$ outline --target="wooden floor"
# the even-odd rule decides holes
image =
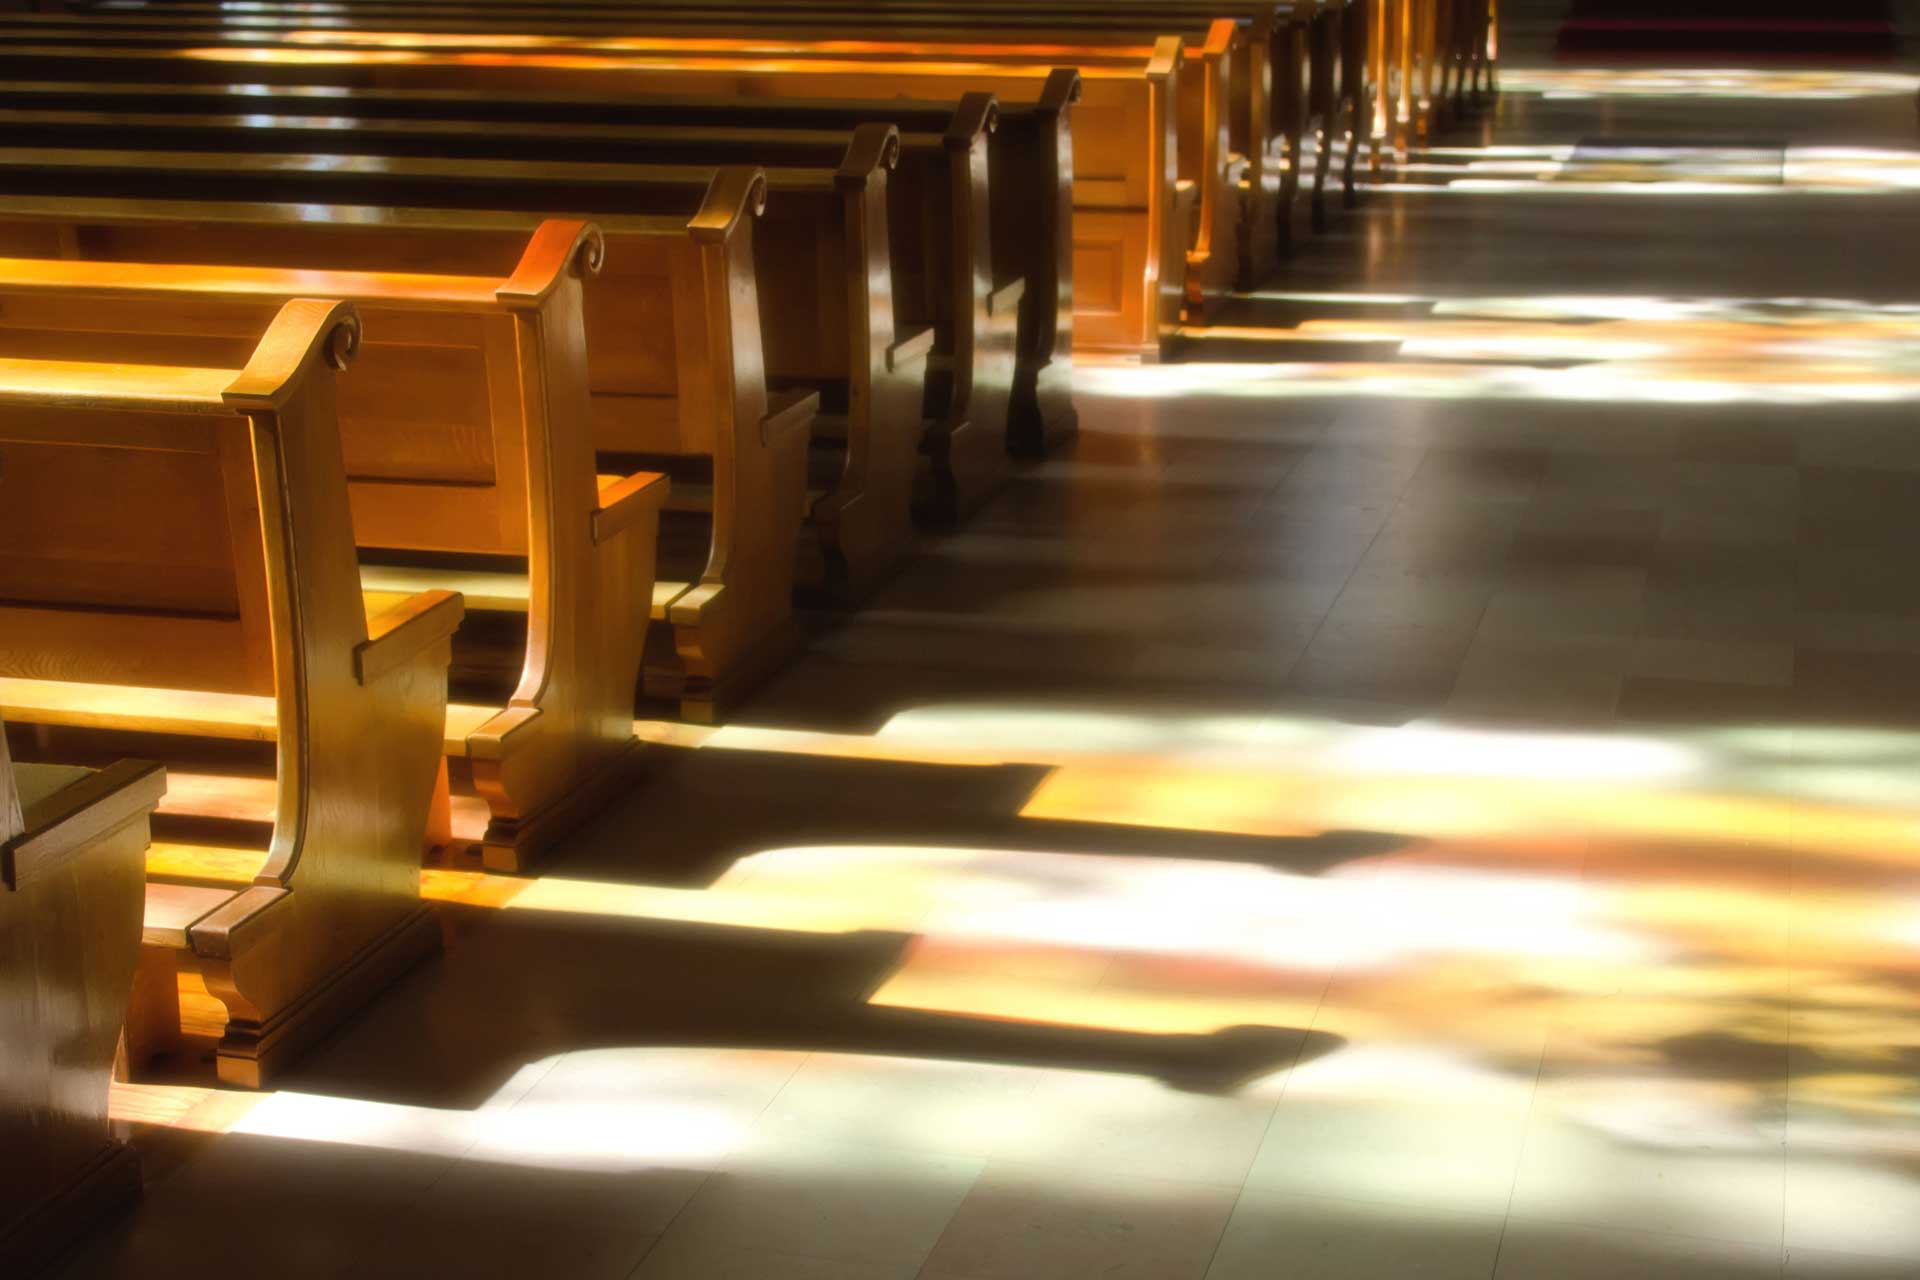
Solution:
[[[1170,365],[1088,368],[1076,451],[1021,473],[1002,498],[830,632],[724,730],[654,725],[650,781],[528,881],[437,875],[450,944],[268,1095],[141,1087],[116,1095],[148,1162],[144,1206],[74,1256],[62,1277],[508,1276],[862,1280],[1916,1277],[1920,1265],[1920,519],[1920,156],[1911,77],[1688,77],[1512,68],[1501,110],[1427,156]]]

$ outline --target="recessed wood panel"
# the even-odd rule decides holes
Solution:
[[[0,444],[0,599],[23,604],[111,605],[125,609],[154,609],[231,616],[238,610],[225,491],[218,457],[208,439],[205,451],[159,451],[14,442]],[[179,419],[170,423],[185,437],[208,434],[204,424]]]

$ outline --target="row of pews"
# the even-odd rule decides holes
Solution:
[[[221,1083],[257,1088],[441,940],[420,888],[423,856],[519,874],[635,776],[635,695],[709,721],[796,650],[802,606],[853,607],[931,535],[964,521],[1013,470],[1073,437],[1075,355],[1160,359],[1180,333],[1274,271],[1363,184],[1495,89],[1491,0],[980,0],[669,0],[102,1],[0,11],[0,883],[0,1275],[43,1261],[73,1227],[138,1188],[137,1167],[108,1134],[105,1081],[190,1059],[205,1037]]]

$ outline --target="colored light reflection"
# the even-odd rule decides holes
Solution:
[[[1423,721],[1382,728],[1321,717],[979,704],[912,708],[869,736],[640,723],[642,736],[684,751],[917,763],[965,770],[1018,761],[1046,767],[1013,841],[988,847],[913,841],[764,848],[698,889],[429,871],[428,897],[518,919],[623,921],[642,930],[716,924],[738,936],[812,934],[829,946],[877,933],[906,939],[863,997],[872,1015],[1220,1047],[1236,1067],[1196,1093],[1142,1070],[969,1060],[963,1036],[938,1058],[816,1050],[803,1040],[771,1048],[642,1043],[533,1058],[477,1110],[307,1094],[239,1095],[136,1085],[116,1088],[116,1115],[151,1124],[462,1157],[471,1162],[592,1171],[774,1169],[782,1177],[880,1178],[902,1151],[1072,1161],[1117,1123],[1149,1135],[1161,1157],[1205,1169],[1224,1126],[1267,1114],[1290,1152],[1309,1152],[1319,1194],[1469,1210],[1488,1167],[1503,1196],[1520,1169],[1535,1208],[1583,1220],[1658,1171],[1660,1229],[1713,1236],[1736,1229],[1725,1187],[1775,1177],[1790,1158],[1809,1187],[1912,1195],[1905,1164],[1918,1147],[1911,1059],[1920,1046],[1920,832],[1920,734],[1837,725],[1556,733]],[[1107,850],[1101,832],[1124,825],[1160,830],[1156,853]],[[1790,1078],[1798,1120],[1790,1156],[1780,1106]],[[1311,1031],[1333,1046],[1296,1063],[1300,1034]]]
[[[1623,97],[1708,98],[1831,101],[1890,96],[1910,96],[1920,89],[1920,78],[1910,73],[1871,70],[1719,68],[1539,68],[1515,67],[1501,69],[1500,87],[1503,94],[1527,94],[1564,99]]]
[[[1250,295],[1255,302],[1283,302],[1308,317],[1286,328],[1198,329],[1183,337],[1187,363],[1157,367],[1087,362],[1086,384],[1100,394],[1159,399],[1199,393],[1284,399],[1321,396],[1705,405],[1765,404],[1790,405],[1901,403],[1920,397],[1920,364],[1912,355],[1920,338],[1920,307],[1845,299],[1660,297],[1650,295],[1430,297],[1265,293]],[[1395,359],[1301,361],[1289,355],[1313,344],[1393,344]],[[1208,343],[1252,345],[1273,361],[1210,362]],[[1311,319],[1314,309],[1351,310],[1355,303],[1379,306],[1377,318]]]

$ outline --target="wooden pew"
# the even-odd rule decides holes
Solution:
[[[952,210],[957,256],[923,283],[936,321],[936,353],[951,359],[956,378],[943,407],[947,420],[980,423],[992,435],[1001,356],[997,348],[1010,295],[1019,294],[1013,386],[1004,413],[1009,448],[1016,456],[1035,456],[1072,436],[1078,422],[1071,401],[1071,182],[1061,166],[1070,152],[1066,113],[1079,92],[1078,74],[1060,69],[1048,78],[1037,103],[1001,104],[986,95],[966,94],[956,103],[884,98],[839,100],[635,97],[613,102],[591,95],[351,90],[323,86],[195,85],[28,82],[0,84],[0,109],[248,117],[250,126],[264,125],[263,117],[321,117],[326,120],[439,122],[441,135],[467,139],[568,125],[584,126],[581,137],[603,137],[627,127],[848,133],[866,123],[892,124],[902,133],[901,167],[889,184],[890,218],[897,227],[913,200],[944,191]],[[972,315],[972,394],[966,387],[968,330],[959,304]],[[992,464],[967,462],[965,442],[955,442],[955,468]],[[951,313],[954,335],[940,333],[941,319]],[[985,195],[989,216],[983,224],[976,206]],[[983,142],[988,181],[979,182]]]
[[[437,923],[418,897],[420,853],[440,770],[451,637],[463,614],[459,595],[439,591],[394,601],[370,618],[362,595],[336,411],[335,375],[359,344],[351,305],[300,298],[281,309],[242,369],[0,359],[0,652],[0,714],[17,723],[275,743],[278,785],[267,861],[247,888],[149,884],[142,942],[194,965],[229,1014],[216,1062],[221,1079],[252,1088],[440,941]]]
[[[986,144],[998,112],[990,96],[968,95],[943,133],[900,135],[900,165],[887,180],[888,251],[896,327],[934,332],[933,351],[921,365],[924,464],[914,508],[924,522],[946,525],[993,494],[1008,474],[1007,424],[1015,376],[1018,313],[1025,280],[995,281]],[[834,173],[848,161],[852,134],[836,131],[518,122],[511,133],[481,128],[475,122],[311,116],[189,115],[178,113],[18,112],[0,108],[0,128],[17,146],[188,151],[540,159],[693,165],[765,162],[779,172],[808,168]],[[870,122],[857,127],[882,132],[891,126]]]
[[[1367,53],[1376,126],[1403,158],[1411,146],[1423,144],[1440,128],[1497,88],[1498,0],[1372,0],[1373,14]]]
[[[1234,18],[1248,33],[1232,69],[1234,149],[1257,169],[1264,139],[1290,198],[1302,175],[1302,139],[1319,135],[1321,146],[1311,161],[1310,184],[1316,225],[1323,225],[1331,143],[1345,143],[1343,186],[1350,201],[1355,195],[1354,161],[1372,142],[1367,50],[1377,0],[1056,0],[1037,11],[1010,0],[985,0],[968,8],[969,16],[991,16],[994,26],[1019,34],[1040,26],[1071,30],[1074,38],[1131,39],[1141,29],[1185,33],[1191,59],[1205,46],[1204,28],[1220,18]],[[672,0],[660,5],[601,5],[571,0],[564,6],[530,6],[508,3],[458,9],[442,4],[347,4],[330,15],[309,13],[299,4],[260,3],[240,15],[198,5],[167,5],[124,15],[126,22],[183,22],[183,10],[218,18],[229,31],[299,31],[302,41],[325,42],[330,31],[370,28],[442,29],[632,31],[637,24],[662,35],[698,22],[736,28],[747,14],[756,35],[767,28],[771,15],[815,25],[842,21],[887,28],[951,17],[949,0],[777,0],[751,9],[740,0]],[[1183,122],[1183,147],[1195,126]],[[1268,63],[1264,75],[1256,69],[1263,53]],[[1462,6],[1473,0],[1439,0]]]
[[[487,866],[518,872],[631,778],[638,753],[630,722],[653,597],[657,523],[668,484],[657,473],[596,474],[586,375],[583,287],[605,256],[601,233],[589,224],[555,219],[538,228],[508,278],[244,267],[0,258],[0,357],[74,360],[104,350],[135,363],[214,366],[242,357],[282,304],[297,296],[353,301],[372,334],[340,388],[339,416],[356,540],[363,552],[362,582],[380,602],[434,587],[467,591],[469,608],[504,605],[521,619],[506,656],[513,690],[505,705],[458,706],[449,713],[448,752],[466,760],[491,816],[483,841]],[[188,223],[149,228],[147,242],[174,263],[189,260],[207,229]],[[60,227],[78,247],[96,225],[72,218]],[[445,556],[486,557],[486,569],[446,567]]]
[[[882,49],[871,37],[882,34],[898,49],[989,40],[1009,51],[1042,45],[1149,45],[1161,33],[1183,38],[1179,148],[1181,177],[1197,186],[1199,210],[1188,262],[1189,319],[1197,319],[1234,283],[1250,287],[1272,269],[1298,182],[1303,134],[1326,135],[1312,173],[1315,216],[1323,221],[1327,144],[1347,121],[1368,119],[1364,111],[1341,113],[1335,92],[1343,70],[1331,30],[1346,7],[1343,3],[1194,0],[1062,0],[1037,10],[1013,0],[983,0],[967,7],[971,26],[957,27],[947,0],[778,0],[755,11],[744,27],[739,0],[671,0],[646,7],[536,6],[352,6],[333,16],[310,13],[307,6],[263,3],[238,13],[189,5],[111,14],[69,25],[80,33],[177,33],[194,28],[246,38],[297,39],[307,44],[416,40],[427,46],[469,36],[616,41],[623,48],[638,34],[678,39],[707,33],[729,36],[728,47],[859,37],[863,48]],[[1355,29],[1354,69],[1364,70],[1364,33]],[[1307,117],[1308,106],[1339,118]]]
[[[932,330],[910,326],[892,303],[885,185],[895,154],[891,128],[870,125],[857,132],[839,170],[770,170],[767,181],[775,197],[755,227],[762,329],[770,375],[831,397],[831,413],[815,423],[830,434],[815,451],[818,487],[800,560],[803,581],[833,595],[858,594],[900,562],[913,547],[912,498],[922,433],[923,364],[933,345]],[[263,156],[241,168],[217,153],[9,152],[4,165],[8,189],[25,193],[156,199],[178,190],[179,173],[192,172],[195,195],[224,199],[474,208],[488,206],[591,216],[637,213],[692,217],[720,171],[715,167],[446,160],[339,156]],[[601,454],[628,452],[615,429],[600,434]],[[711,499],[696,485],[681,485],[685,499],[703,506]]]
[[[678,699],[684,712],[701,718],[790,653],[798,636],[792,609],[795,556],[806,501],[808,429],[817,396],[771,406],[762,353],[750,229],[763,189],[757,170],[723,171],[693,217],[616,216],[599,222],[612,250],[598,274],[584,280],[591,403],[596,439],[703,483],[711,500],[663,513],[665,578],[655,579],[644,681],[651,696]],[[399,267],[442,274],[512,275],[539,215],[428,208],[0,196],[0,253],[129,262],[189,255],[228,264],[380,271]],[[524,609],[523,590],[484,583],[470,575],[476,602],[485,610]]]
[[[142,1189],[138,1157],[113,1132],[108,1113],[109,1087],[140,948],[145,853],[149,842],[149,815],[166,787],[165,772],[158,764],[128,761],[99,770],[11,762],[4,734],[0,732],[0,1153],[0,1275],[28,1275],[106,1216],[128,1205]]]
[[[1209,21],[1190,11],[1159,22],[1156,15],[1061,13],[983,5],[974,14],[993,23],[987,30],[957,24],[952,10],[924,13],[826,4],[802,9],[728,13],[718,21],[693,21],[665,10],[645,10],[604,25],[569,25],[535,9],[494,18],[408,24],[405,33],[302,31],[350,49],[362,38],[418,38],[423,44],[472,36],[470,48],[495,37],[518,43],[521,31],[541,31],[550,41],[614,39],[622,49],[642,33],[658,33],[675,41],[751,29],[755,45],[770,39],[799,51],[823,36],[865,36],[861,51],[870,56],[941,56],[941,50],[1029,59],[1037,51],[1053,61],[1104,61],[1148,54],[1162,34],[1180,36],[1186,52],[1179,66],[1179,181],[1187,185],[1192,203],[1187,231],[1187,320],[1204,320],[1242,279],[1240,264],[1240,189],[1247,163],[1227,147],[1227,112],[1234,97],[1229,78],[1236,56],[1244,61],[1241,29],[1232,21]],[[70,29],[85,38],[126,35],[130,42],[170,40],[165,30],[98,18]],[[278,30],[216,22],[204,30],[245,40],[288,35],[304,27],[299,16],[256,21],[279,21]],[[61,28],[20,34],[61,39]]]
[[[81,79],[150,83],[254,83],[332,85],[355,88],[498,89],[504,92],[592,92],[612,100],[632,94],[869,98],[919,97],[954,101],[967,91],[993,93],[1004,103],[1034,100],[1057,69],[1047,57],[995,57],[989,49],[965,52],[965,60],[898,61],[892,54],[783,55],[767,59],[720,56],[549,56],[482,51],[479,66],[469,55],[410,51],[398,60],[381,52],[300,49],[298,59],[270,57],[276,50],[244,47],[185,49],[8,44],[0,54],[0,75],[21,79]],[[1181,188],[1177,176],[1175,78],[1181,58],[1180,41],[1170,36],[1151,50],[1076,53],[1082,93],[1073,119],[1095,121],[1062,147],[1073,157],[1074,339],[1078,348],[1155,357],[1177,328],[1185,290],[1184,227],[1190,224],[1193,187]]]

